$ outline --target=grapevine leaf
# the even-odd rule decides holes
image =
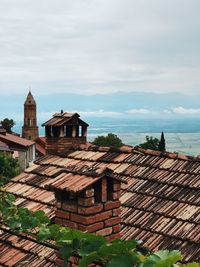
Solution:
[[[43,225],[40,229],[38,234],[37,235],[37,240],[40,242],[44,241],[48,239],[49,239],[50,235],[50,231],[49,228],[48,228],[44,226]]]
[[[95,235],[91,237],[87,239],[88,238],[82,239],[81,244],[80,251],[79,249],[79,254],[82,256],[90,254],[91,252],[98,251],[102,245],[106,244],[106,241],[104,237]]]
[[[80,240],[76,238],[75,238],[72,243],[72,246],[74,250],[78,250],[80,247]]]
[[[129,253],[129,252],[134,250],[137,244],[138,244],[136,240],[125,241],[119,240],[121,239],[117,239],[113,241],[114,242],[110,244],[106,244],[100,248],[99,253],[102,257],[105,257],[111,255],[119,255]]]
[[[70,256],[72,255],[73,249],[71,245],[66,245],[62,247],[59,251],[62,259],[64,260],[64,264],[66,264]]]
[[[97,252],[93,252],[88,255],[83,256],[79,261],[78,267],[86,267],[93,262],[98,260],[99,258],[98,254]]]
[[[200,261],[199,263],[195,262],[190,262],[192,263],[189,263],[185,265],[181,265],[181,266],[186,267],[200,267]]]
[[[136,262],[134,257],[133,257],[129,254],[121,254],[123,255],[119,255],[112,257],[112,258],[108,263],[106,266],[107,267],[133,267]]]
[[[6,195],[8,201],[11,203],[13,203],[15,200],[15,196],[13,194],[7,193],[7,197]]]
[[[49,218],[45,215],[44,211],[40,210],[39,210],[35,212],[34,211],[34,216],[38,219],[41,224],[44,223],[49,223],[50,222]]]
[[[59,238],[60,234],[60,226],[56,224],[52,224],[54,225],[50,225],[49,228],[50,234],[50,238],[55,239],[53,240],[57,240]]]
[[[169,267],[174,266],[172,265],[178,262],[178,261],[182,259],[181,253],[178,251],[174,251],[162,250],[164,251],[160,251],[156,252],[149,256],[144,264],[144,267],[149,267],[153,266],[158,267]]]

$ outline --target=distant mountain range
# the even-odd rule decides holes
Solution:
[[[137,116],[148,117],[149,112],[153,116],[160,116],[162,114],[169,117],[171,112],[175,115],[187,115],[187,109],[188,111],[188,115],[192,115],[196,116],[200,115],[200,95],[194,95],[192,96],[176,93],[159,94],[153,93],[141,93],[137,92],[127,93],[118,92],[120,93],[88,95],[72,94],[59,94],[40,95],[34,96],[37,102],[38,114],[41,114],[41,121],[44,118],[46,113],[51,113],[62,109],[65,111],[72,111],[83,112],[83,116],[102,117],[116,117],[123,114],[131,116]],[[23,111],[23,105],[26,95],[14,95],[0,95],[0,119],[6,116],[16,116],[18,121],[22,119]]]

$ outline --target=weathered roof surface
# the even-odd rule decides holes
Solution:
[[[0,141],[0,152],[3,152],[1,151],[6,152],[12,152],[12,150],[10,150],[9,146],[5,143],[4,142]]]
[[[84,125],[88,126],[89,125],[80,119],[80,115],[76,113],[70,113],[66,112],[62,113],[62,112],[60,113],[55,113],[52,118],[43,124],[41,125],[44,126],[61,126],[69,124],[72,122],[73,126],[75,124],[80,125]]]
[[[46,266],[51,267],[55,267],[56,254],[54,248],[45,244],[41,244],[37,243],[33,237],[29,237],[25,235],[17,235],[5,228],[0,227],[0,266],[9,267],[13,266],[20,267],[20,266],[27,267],[41,267]]]
[[[14,192],[22,202],[25,201],[27,207],[34,210],[39,209],[40,205],[46,207],[48,216],[53,216],[54,194],[46,189],[57,180],[61,173],[80,176],[86,175],[88,171],[95,173],[102,169],[108,168],[112,170],[115,176],[122,180],[126,180],[128,184],[122,184],[122,194],[121,198],[122,208],[122,239],[129,239],[135,238],[143,240],[143,245],[148,247],[153,250],[162,249],[177,249],[181,250],[184,256],[184,261],[200,261],[200,159],[174,153],[162,153],[157,151],[145,150],[139,148],[123,147],[120,149],[111,149],[104,147],[87,146],[82,146],[81,150],[72,151],[63,157],[47,155],[39,159],[24,173],[13,179],[6,187],[10,192]],[[77,182],[77,189],[79,185]]]
[[[6,135],[0,134],[0,140],[6,143],[10,142],[8,143],[10,143],[19,145],[24,147],[28,147],[33,145],[35,143],[32,141],[28,140],[24,138],[22,138],[16,135],[8,133],[4,134]]]
[[[35,140],[36,146],[36,150],[39,155],[40,156],[44,156],[46,153],[46,148],[45,150],[46,142],[46,137],[39,137]]]

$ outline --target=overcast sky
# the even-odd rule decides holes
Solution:
[[[30,85],[34,94],[44,94],[56,92],[95,93],[107,93],[120,91],[178,92],[193,94],[200,92],[200,0],[194,0],[65,0],[0,0],[0,94],[13,92],[18,93],[26,93]]]

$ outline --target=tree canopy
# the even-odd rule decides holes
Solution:
[[[5,119],[0,122],[3,128],[9,133],[13,132],[12,131],[12,127],[16,124],[14,120],[12,119],[5,118]]]
[[[3,154],[5,153],[0,153],[0,184],[4,183],[8,181],[12,178],[19,174],[20,172],[20,168],[18,160],[13,158],[9,155]]]
[[[161,139],[155,138],[151,136],[146,136],[146,140],[145,142],[140,144],[139,146],[145,149],[149,149],[161,151],[165,151],[166,149],[164,134],[162,131],[161,135]]]
[[[123,144],[121,139],[116,135],[112,133],[108,133],[108,135],[106,136],[99,136],[94,139],[93,144],[99,146],[104,146],[117,147],[121,147]]]
[[[166,147],[164,134],[162,131],[161,136],[161,138],[158,146],[158,150],[161,151],[166,151]]]
[[[139,146],[145,149],[159,150],[158,149],[159,143],[159,139],[157,138],[155,138],[151,136],[146,136],[146,142],[140,144]]]

